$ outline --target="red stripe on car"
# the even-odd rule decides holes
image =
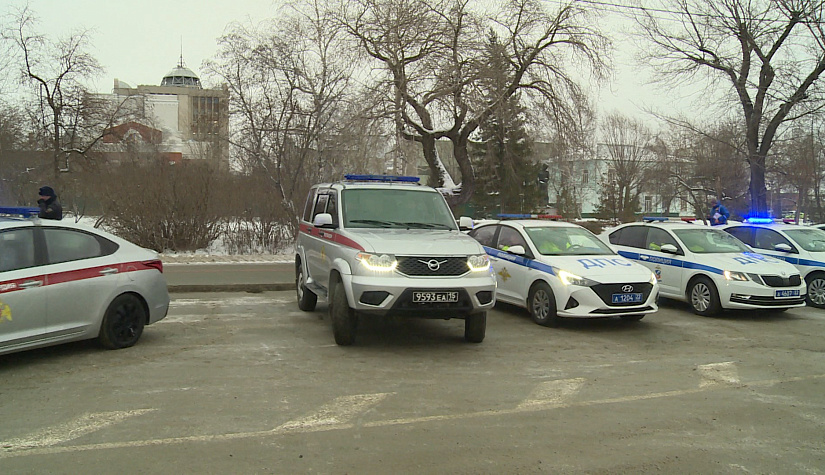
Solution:
[[[300,232],[345,246],[361,251],[366,251],[359,243],[336,232],[328,230],[323,230],[303,223],[299,226]]]
[[[59,284],[68,282],[77,281],[114,274],[147,270],[155,270],[162,271],[162,264],[160,270],[158,267],[159,260],[151,260],[147,261],[139,261],[92,267],[48,274],[45,274],[18,279],[0,282],[0,294],[26,289],[21,285],[34,281],[40,281],[42,286]]]

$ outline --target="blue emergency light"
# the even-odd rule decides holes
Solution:
[[[666,217],[662,217],[648,216],[649,217],[644,217],[642,218],[644,222],[665,222],[669,220],[670,219]]]
[[[751,224],[771,224],[775,221],[771,218],[764,218],[753,217],[745,219],[745,222]]]
[[[543,219],[558,220],[563,218],[559,215],[539,214],[509,214],[504,213],[496,215],[499,219]]]
[[[416,183],[420,181],[420,178],[415,176],[406,176],[384,175],[360,174],[347,174],[343,177],[347,180],[354,181],[390,182],[397,182]]]
[[[40,210],[39,208],[29,207],[0,207],[0,215],[22,216],[26,218],[39,215]]]

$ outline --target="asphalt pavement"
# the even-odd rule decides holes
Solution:
[[[295,278],[294,263],[289,262],[267,263],[242,262],[228,263],[164,263],[164,273],[167,279],[169,293],[199,292],[254,292],[295,290]]]

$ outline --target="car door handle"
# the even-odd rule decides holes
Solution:
[[[118,269],[116,268],[104,268],[106,269],[102,269],[99,273],[102,275],[110,275],[118,273]]]
[[[641,260],[649,260],[650,257],[646,255],[641,255],[639,256]]]
[[[43,285],[43,281],[35,280],[31,280],[33,281],[27,281],[19,284],[18,283],[19,287],[26,289],[30,288],[39,287]]]

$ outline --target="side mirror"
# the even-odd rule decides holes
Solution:
[[[785,243],[779,243],[774,246],[774,250],[781,252],[785,252],[787,253],[792,252],[792,250],[791,246]]]
[[[672,244],[663,244],[660,249],[661,252],[672,254],[678,254],[678,250],[677,247]]]
[[[465,231],[472,230],[474,226],[474,222],[472,218],[465,216],[463,216],[459,218],[458,222],[458,226],[461,231]]]
[[[330,228],[334,227],[332,218],[331,214],[327,213],[320,213],[315,216],[313,223],[314,227],[326,228]]]
[[[507,250],[506,252],[508,252],[512,254],[520,255],[524,255],[527,253],[522,245],[516,245],[514,246],[510,246]]]

